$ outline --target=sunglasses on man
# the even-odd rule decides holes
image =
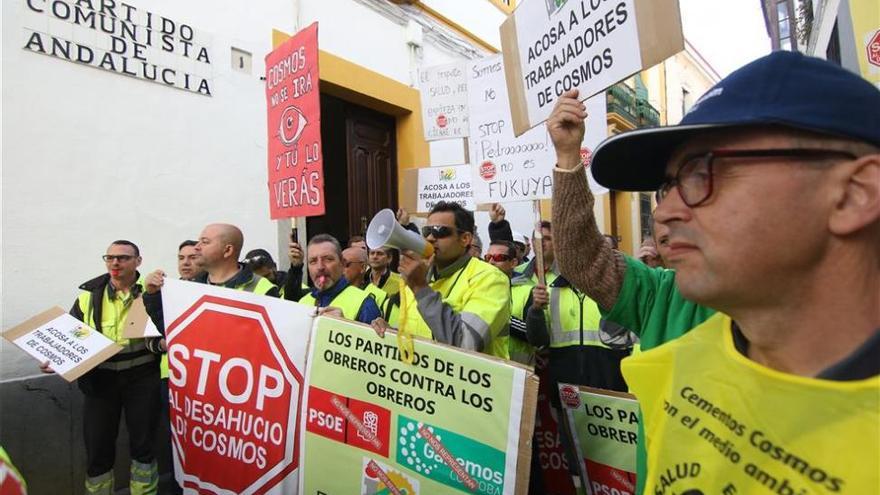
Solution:
[[[507,262],[512,259],[509,255],[503,254],[494,254],[488,253],[484,255],[484,260],[487,262]]]
[[[465,232],[464,230],[443,225],[428,225],[421,228],[422,237],[426,238],[432,236],[436,239],[442,239],[451,236],[455,232],[461,233]]]

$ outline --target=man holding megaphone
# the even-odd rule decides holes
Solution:
[[[469,255],[468,251],[474,236],[474,214],[456,203],[439,202],[434,206],[422,231],[422,238],[400,226],[391,210],[382,210],[372,221],[367,233],[367,243],[370,248],[391,247],[401,250],[399,270],[406,286],[400,293],[401,305],[400,326],[405,327],[408,333],[466,349],[479,351],[502,358],[508,359],[508,329],[510,313],[509,298],[509,282],[503,273],[485,262]],[[374,325],[381,334],[387,326],[383,320]]]

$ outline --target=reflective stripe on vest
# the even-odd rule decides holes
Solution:
[[[569,287],[550,287],[551,337],[550,348],[558,348],[577,345],[592,345],[606,347],[601,341],[599,332],[600,314],[596,303],[581,293],[577,293]]]
[[[328,306],[335,307],[342,310],[344,318],[349,320],[356,321],[361,308],[367,298],[373,297],[369,293],[356,287],[349,285],[341,292],[335,296]],[[313,295],[310,293],[302,297],[299,303],[314,307],[316,301]]]

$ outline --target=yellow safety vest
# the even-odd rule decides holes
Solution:
[[[880,377],[853,381],[834,381],[791,375],[764,367],[746,358],[734,348],[731,318],[719,313],[678,339],[623,360],[623,373],[639,401],[643,413],[648,457],[645,493],[766,494],[877,494],[880,485]]]
[[[119,355],[130,353],[139,353],[146,350],[145,339],[129,339],[122,336],[129,309],[134,299],[132,295],[133,288],[126,292],[116,291],[113,300],[109,295],[110,286],[108,281],[108,285],[103,289],[100,328],[103,335],[112,340],[123,348]],[[131,368],[155,361],[156,357],[154,354],[146,354],[129,359],[116,361],[112,360],[99,364],[97,368],[119,371]],[[83,315],[83,323],[93,328],[97,328],[92,302],[92,291],[82,291],[78,297],[77,301],[79,308]],[[136,283],[141,293],[143,293],[144,279],[140,278]]]
[[[599,328],[601,317],[599,309],[596,303],[584,294],[568,286],[560,287],[551,286],[549,290],[550,294],[549,310],[550,314],[550,348],[558,348],[588,345],[606,347],[600,340]]]
[[[333,298],[329,305],[338,308],[342,310],[344,318],[349,320],[356,321],[359,312],[365,301],[373,296],[367,292],[351,285],[349,285]],[[302,297],[299,303],[310,306],[314,306],[316,301],[313,295],[310,293]]]
[[[399,282],[401,277],[398,273],[394,272],[389,272],[389,275],[384,284],[380,287],[378,287],[372,283],[371,278],[369,286],[376,287],[380,289],[385,292],[387,296],[390,296],[398,293],[400,285]]]
[[[482,352],[509,360],[508,341],[510,306],[510,282],[503,272],[483,261],[472,257],[467,264],[449,276],[430,283],[430,288],[441,294],[442,301],[450,306],[454,311],[478,326],[484,345]],[[408,307],[407,314],[400,317],[406,319],[405,329],[413,335],[429,338],[433,338],[433,333],[418,311],[417,302],[412,291],[408,286],[401,293],[401,307]]]
[[[389,296],[385,291],[371,284],[367,284],[363,290],[374,297],[376,304],[380,308],[385,304],[386,300]]]

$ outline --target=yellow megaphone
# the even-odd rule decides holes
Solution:
[[[388,247],[403,250],[409,250],[417,253],[428,259],[433,253],[433,246],[420,235],[409,230],[400,225],[394,212],[390,209],[383,209],[374,216],[369,225],[366,234],[366,243],[370,249],[377,249],[383,247]]]

